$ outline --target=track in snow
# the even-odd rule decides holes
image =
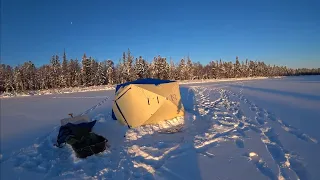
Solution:
[[[246,136],[245,132],[251,130],[260,135],[262,143],[264,143],[268,151],[278,166],[279,171],[277,175],[269,169],[267,164],[254,152],[249,152],[243,156],[245,156],[256,165],[257,169],[264,175],[271,179],[289,179],[293,176],[291,174],[297,179],[308,179],[308,173],[300,156],[294,152],[285,149],[279,139],[277,134],[274,129],[269,123],[278,123],[283,130],[295,136],[300,140],[312,143],[318,144],[317,140],[302,132],[298,129],[279,119],[271,112],[258,106],[244,97],[241,93],[237,94],[229,90],[219,89],[220,99],[211,102],[209,96],[212,95],[212,89],[207,89],[202,87],[198,87],[194,89],[200,97],[199,108],[202,116],[206,116],[208,118],[212,117],[212,128],[205,132],[205,136],[196,136],[196,138],[201,139],[198,147],[202,149],[207,146],[215,146],[219,141],[223,141],[233,140],[238,147],[242,148],[245,146],[243,140]],[[254,119],[247,118],[240,108],[240,103],[243,103],[248,106],[251,111],[256,113]],[[230,97],[234,97],[238,98],[238,101],[234,101],[230,100]],[[201,149],[201,153],[208,153]],[[221,132],[216,132],[220,129],[224,130]]]

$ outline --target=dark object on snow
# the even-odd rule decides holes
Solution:
[[[57,140],[57,145],[59,146],[62,144],[66,143],[69,138],[72,137],[80,138],[85,135],[92,131],[93,126],[95,125],[96,121],[92,121],[87,123],[86,122],[78,124],[68,123],[65,125],[61,126],[59,130],[59,134]]]
[[[106,149],[107,143],[107,139],[94,133],[88,133],[90,134],[86,136],[79,142],[77,142],[71,145],[73,149],[76,153],[76,156],[79,158],[85,158],[94,154],[97,154],[104,151]]]
[[[67,123],[67,124],[60,127],[59,134],[57,140],[57,146],[59,147],[63,147],[60,145],[67,143],[72,146],[73,149],[76,153],[77,157],[82,158],[84,158],[91,155],[99,153],[105,150],[106,148],[107,142],[108,140],[103,137],[91,132],[94,125],[95,125],[96,121],[91,121],[93,122],[86,122],[78,124]]]

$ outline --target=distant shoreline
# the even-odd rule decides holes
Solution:
[[[79,87],[61,88],[57,89],[39,90],[33,91],[29,91],[22,93],[6,93],[6,92],[0,95],[0,99],[12,98],[23,97],[42,96],[45,95],[64,94],[68,94],[82,92],[92,92],[99,91],[114,90],[116,85],[102,85],[100,86]],[[215,82],[228,82],[235,81],[252,80],[273,79],[280,78],[284,78],[281,76],[276,76],[274,77],[258,77],[238,78],[233,78],[213,79],[193,80],[178,80],[176,81],[180,83],[178,84],[195,84]]]

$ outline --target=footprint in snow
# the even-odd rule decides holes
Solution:
[[[244,148],[244,141],[242,139],[238,138],[236,138],[235,141],[236,146],[239,148]]]
[[[260,158],[258,154],[254,152],[252,152],[244,154],[245,158],[246,156],[250,162],[252,162],[261,173],[266,176],[270,179],[272,180],[276,180],[278,179],[277,177],[268,166],[265,161],[261,158]]]

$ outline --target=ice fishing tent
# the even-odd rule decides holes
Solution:
[[[115,95],[114,103],[112,109],[112,115],[113,119],[117,120],[124,125],[128,125],[131,129],[142,125],[151,124],[157,124],[161,121],[172,119],[184,115],[184,109],[182,104],[179,86],[178,82],[174,81],[167,80],[151,79],[140,79],[138,80],[117,85]]]

